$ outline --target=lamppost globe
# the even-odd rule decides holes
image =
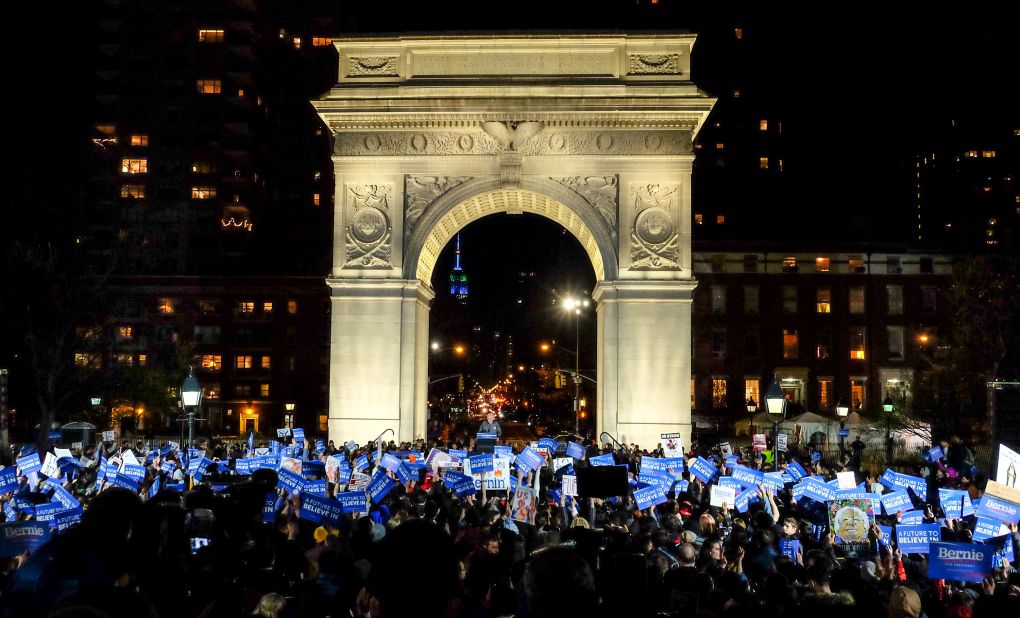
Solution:
[[[787,404],[787,400],[784,392],[776,379],[774,379],[768,388],[765,395],[765,408],[766,412],[774,422],[779,422],[785,418]]]
[[[749,397],[745,404],[746,409],[749,415],[754,415],[757,411],[757,404],[754,399]]]
[[[194,448],[193,436],[193,432],[196,410],[200,405],[202,397],[201,387],[194,375],[193,371],[193,367],[189,367],[189,375],[184,381],[181,388],[181,400],[182,406],[187,414],[188,432],[188,440],[189,448]]]
[[[835,408],[836,415],[841,419],[847,418],[849,413],[849,406],[845,404],[841,399],[836,405]]]
[[[887,394],[882,404],[883,411],[887,413],[891,413],[894,408],[894,403],[891,398],[891,396]]]
[[[437,342],[433,342],[432,341],[431,346],[432,351],[438,351],[440,346],[441,345]]]

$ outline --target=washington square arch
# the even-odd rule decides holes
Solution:
[[[694,287],[691,247],[691,176],[694,138],[715,103],[690,81],[693,35],[529,36],[457,36],[339,39],[339,83],[313,105],[334,135],[335,211],[331,297],[329,438],[369,438],[392,428],[400,441],[427,435],[427,369],[432,273],[442,249],[464,226],[493,213],[534,213],[555,221],[575,236],[590,259],[597,281],[593,296],[597,309],[597,432],[608,431],[625,443],[657,444],[660,433],[679,431],[688,445],[691,425],[691,304]]]

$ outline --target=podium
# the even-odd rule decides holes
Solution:
[[[476,437],[475,454],[490,454],[494,453],[494,449],[497,439],[497,434],[493,433],[478,433]]]

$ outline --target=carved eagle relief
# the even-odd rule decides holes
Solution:
[[[495,139],[503,150],[517,150],[517,147],[539,133],[543,128],[542,123],[533,121],[523,122],[502,122],[491,121],[482,123],[482,129],[489,135]]]

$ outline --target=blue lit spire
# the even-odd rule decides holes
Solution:
[[[450,294],[455,297],[460,304],[466,304],[469,293],[468,278],[462,267],[461,262],[460,235],[458,234],[456,238],[456,244],[455,263],[449,276],[450,282]]]

